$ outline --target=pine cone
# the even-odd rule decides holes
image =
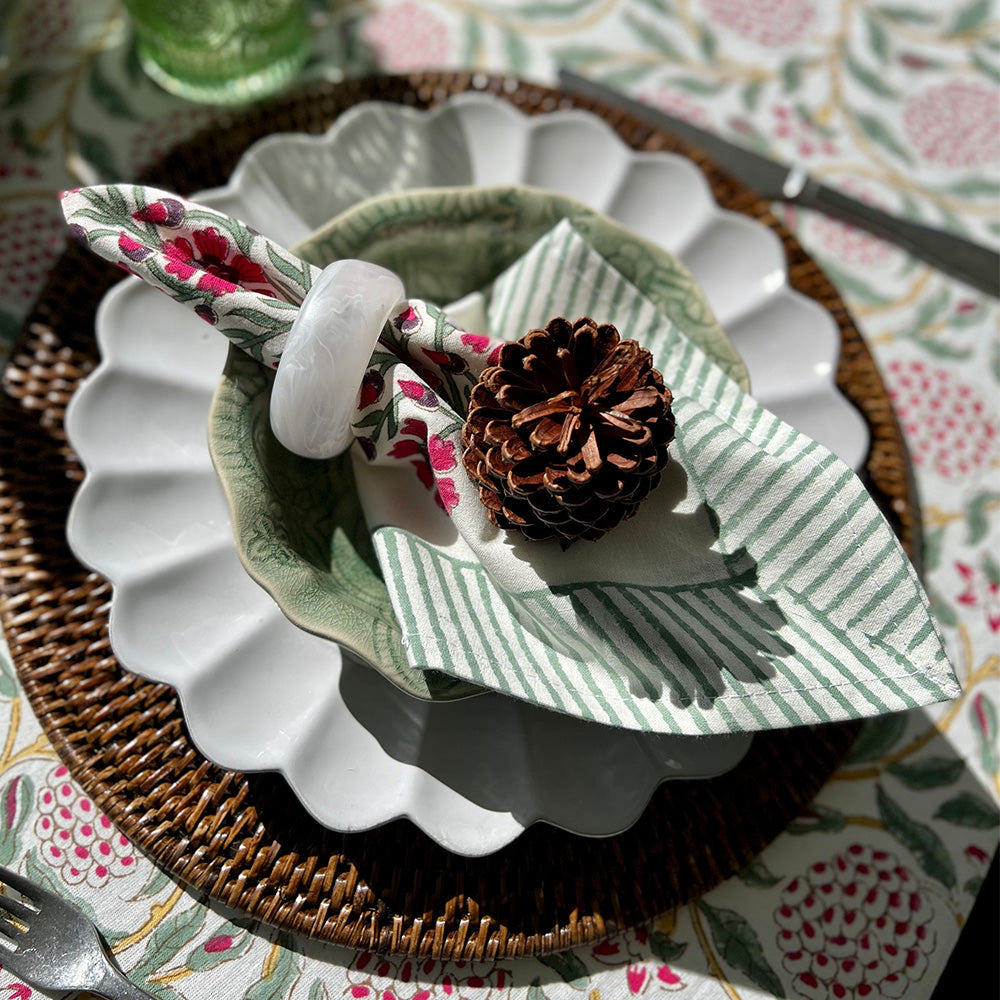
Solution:
[[[658,482],[674,432],[671,392],[652,363],[652,356],[634,340],[621,340],[616,327],[584,317],[571,324],[564,317],[551,320],[544,330],[532,330],[519,341],[502,346],[495,366],[485,369],[473,391],[468,416],[463,429],[464,467],[479,489],[480,498],[496,527],[519,530],[527,538],[597,539],[633,513]]]

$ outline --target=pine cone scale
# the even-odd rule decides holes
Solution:
[[[515,429],[519,429],[534,421],[557,414],[567,414],[580,407],[581,401],[577,393],[569,392],[563,392],[556,396],[531,405],[514,415],[511,421],[511,426]]]

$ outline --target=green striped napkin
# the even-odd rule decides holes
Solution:
[[[854,473],[830,452],[758,406],[564,221],[494,284],[489,309],[490,337],[511,340],[559,315],[610,322],[648,347],[674,393],[677,434],[663,481],[633,517],[597,542],[578,543],[565,551],[555,542],[531,543],[491,527],[456,456],[458,425],[441,416],[434,393],[408,371],[393,373],[399,401],[439,414],[420,432],[401,409],[396,430],[414,435],[413,455],[439,477],[437,494],[400,494],[395,466],[407,450],[397,442],[391,461],[356,459],[359,489],[409,661],[561,712],[636,730],[699,734],[775,728],[878,715],[952,698],[960,692],[921,585],[892,531]],[[437,343],[476,341],[420,306],[411,321],[437,323]]]

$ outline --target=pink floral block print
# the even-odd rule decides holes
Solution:
[[[703,0],[704,10],[711,20],[749,41],[768,47],[783,47],[802,41],[815,19],[816,12],[812,4],[804,0]]]
[[[405,0],[379,10],[366,20],[362,32],[363,40],[374,49],[380,68],[390,71],[403,72],[443,65],[447,60],[450,45],[447,26],[424,5]]]
[[[127,876],[135,870],[136,857],[130,841],[116,830],[108,817],[98,810],[92,800],[83,794],[72,781],[67,768],[60,764],[50,773],[46,782],[39,789],[37,798],[38,818],[34,828],[40,842],[40,855],[69,886],[85,882],[93,888],[102,888],[112,879]]]
[[[346,970],[348,986],[343,990],[343,996],[352,1000],[452,1000],[469,997],[472,990],[484,996],[506,995],[513,985],[509,972],[492,962],[477,962],[471,961],[443,962],[428,958],[421,959],[393,956],[378,956],[366,951],[361,953]]]
[[[956,602],[964,607],[981,611],[988,631],[993,634],[1000,632],[1000,581],[996,577],[997,572],[994,564],[984,559],[980,565],[972,565],[960,560],[954,563],[959,590]]]
[[[143,278],[149,284],[192,309],[202,320],[214,325],[240,347],[267,367],[276,367],[295,315],[319,271],[240,221],[161,190],[130,185],[111,185],[76,189],[62,192],[62,208],[72,236],[98,255]]]
[[[826,862],[818,862],[785,886],[774,918],[779,930],[776,944],[783,954],[782,966],[793,977],[792,986],[797,994],[810,1000],[857,1000],[906,997],[908,989],[924,975],[934,943],[931,899],[920,887],[912,873],[890,852],[855,843]]]
[[[592,958],[600,964],[614,968],[625,966],[625,979],[630,995],[637,996],[659,992],[673,992],[684,990],[688,984],[676,968],[660,960],[650,960],[649,953],[650,934],[645,927],[639,926],[592,946],[590,953]]]
[[[261,266],[231,247],[229,241],[213,227],[192,230],[190,240],[180,237],[163,243],[163,251],[169,259],[166,270],[185,280],[201,271],[196,287],[210,289],[216,294],[233,293],[241,285],[251,286],[256,285],[265,286],[256,290],[267,295],[274,295]],[[156,203],[149,209],[159,209],[157,216],[168,210],[162,203]],[[169,215],[166,220],[157,224],[169,225]]]
[[[981,394],[971,386],[957,383],[949,372],[920,360],[908,361],[894,360],[887,367],[889,394],[906,435],[915,464],[946,479],[961,479],[975,475],[988,468],[997,446],[998,432],[997,417]]]
[[[449,517],[462,500],[455,474],[461,456],[460,433],[469,394],[481,371],[490,363],[500,345],[487,337],[470,334],[441,321],[438,311],[415,299],[391,319],[384,330],[361,385],[354,428],[358,444],[369,461],[378,465],[388,460],[410,463],[422,487],[432,492],[436,503]]]
[[[1000,92],[979,82],[956,79],[942,85],[929,87],[910,98],[903,112],[904,127],[909,141],[923,159],[950,167],[974,167],[1000,160]]]

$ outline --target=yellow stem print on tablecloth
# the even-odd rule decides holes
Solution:
[[[56,759],[57,755],[44,733],[40,733],[33,742],[15,753],[13,748],[19,734],[22,714],[22,699],[16,696],[10,703],[10,717],[4,746],[0,756],[0,773],[4,772],[16,765],[32,758],[46,759]]]
[[[709,76],[721,81],[739,81],[761,83],[775,79],[778,74],[774,71],[740,64],[730,60],[720,60],[711,66],[694,59],[671,57],[670,62],[671,68],[691,70],[703,76]],[[634,66],[654,66],[664,62],[664,54],[658,51],[652,52],[627,52],[619,50],[599,55],[595,53],[593,58],[580,61],[577,65],[577,70],[587,70],[606,64]]]
[[[932,504],[923,511],[925,530],[946,526],[957,521],[963,521],[967,518],[963,511],[946,511]],[[988,501],[983,508],[987,511],[1000,510],[1000,499]]]
[[[940,207],[974,216],[982,216],[992,219],[996,214],[996,205],[993,201],[986,202],[978,201],[958,195],[950,195],[928,189],[902,174],[894,174],[888,181],[883,171],[875,169],[869,164],[862,162],[839,161],[834,163],[818,164],[809,168],[810,176],[816,179],[833,178],[834,182],[839,178],[865,179],[896,186],[902,191],[931,199]]]
[[[845,823],[851,826],[858,826],[872,829],[885,830],[888,829],[881,820],[871,817],[860,815],[855,816],[849,815],[844,817]]]
[[[150,916],[135,932],[117,942],[112,949],[116,954],[122,952],[141,941],[152,933],[172,910],[184,895],[184,889],[178,886],[163,903],[153,903],[150,907]]]
[[[905,309],[917,301],[926,289],[935,271],[929,267],[922,267],[907,290],[889,301],[882,303],[864,303],[851,305],[851,312],[857,317],[863,317],[878,313],[884,314]],[[896,341],[896,334],[892,331],[882,334],[878,334],[866,337],[867,342],[872,345],[891,343]]]
[[[281,953],[282,947],[276,940],[270,947],[268,953],[265,957],[262,968],[262,979],[265,981],[269,980],[274,974]]]
[[[671,937],[676,929],[677,921],[677,909],[675,908],[669,911],[658,919],[656,925],[656,929],[665,936]]]
[[[728,981],[719,961],[713,950],[701,921],[701,917],[697,907],[697,901],[688,903],[688,909],[698,942],[706,958],[709,970],[719,983],[730,1000],[741,1000],[741,996]]]
[[[155,984],[166,985],[180,981],[191,975],[193,970],[189,968],[178,968],[150,978],[150,982]]]

